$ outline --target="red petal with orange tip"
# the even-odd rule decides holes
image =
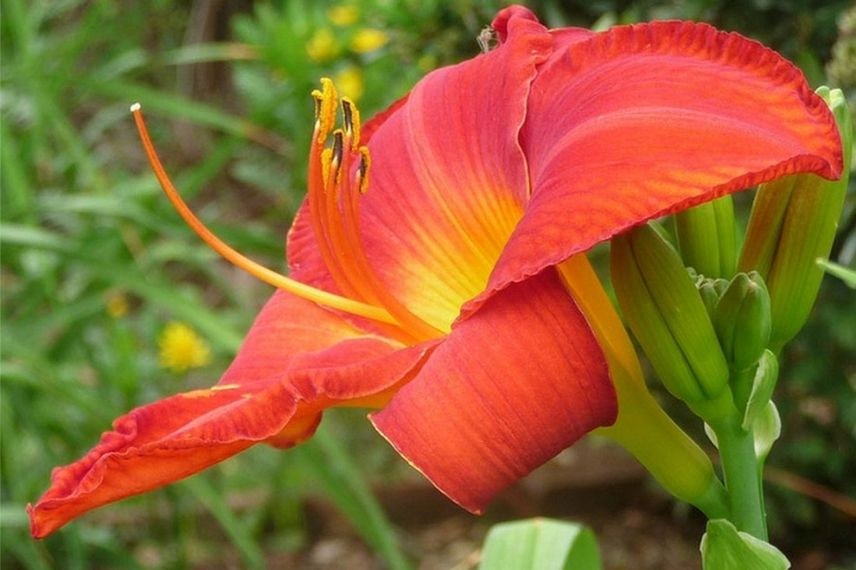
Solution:
[[[736,34],[722,33],[707,25],[684,22],[659,22],[612,28],[554,54],[541,68],[533,86],[521,141],[529,162],[533,194],[525,215],[506,248],[490,283],[493,290],[520,280],[648,219],[678,211],[727,193],[791,173],[814,172],[826,177],[839,176],[841,165],[840,146],[834,122],[824,102],[811,91],[800,71],[773,51]]]
[[[471,317],[457,323],[449,337],[437,347],[413,380],[403,387],[383,410],[372,415],[373,424],[396,449],[450,498],[472,512],[479,512],[496,493],[534,469],[596,427],[613,423],[618,409],[604,357],[585,320],[551,269],[523,283],[514,284],[492,297]]]

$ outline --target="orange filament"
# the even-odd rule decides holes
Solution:
[[[180,196],[168,176],[152,144],[139,103],[130,106],[144,148],[152,168],[163,190],[177,211],[184,220],[205,243],[228,261],[262,281],[304,299],[335,309],[383,323],[398,324],[397,320],[384,308],[337,295],[307,285],[264,267],[244,256],[229,246],[213,234],[194,214]],[[325,102],[321,100],[319,114],[329,113],[329,104],[325,107]],[[323,119],[319,118],[319,123],[324,124]]]

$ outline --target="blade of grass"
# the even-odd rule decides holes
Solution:
[[[212,127],[227,133],[252,140],[277,152],[281,152],[285,144],[279,136],[264,128],[222,111],[218,108],[179,96],[157,90],[145,85],[127,81],[114,80],[109,83],[91,80],[81,82],[82,87],[93,93],[115,99],[123,99],[130,104],[139,101],[145,109],[153,110],[161,114],[182,119],[202,125]]]
[[[193,477],[184,481],[181,485],[191,493],[213,516],[240,554],[247,568],[254,569],[265,569],[264,555],[252,534],[228,506],[221,491],[213,486],[209,480],[203,477]]]
[[[259,58],[258,49],[254,46],[246,43],[234,42],[226,43],[202,43],[184,46],[164,53],[159,59],[159,63],[166,65],[181,65],[219,61],[230,61],[255,60]]]
[[[19,225],[5,224],[0,229],[0,243],[16,245],[59,252],[82,262],[91,273],[104,279],[116,286],[126,289],[147,301],[165,308],[178,318],[186,321],[196,328],[221,350],[235,352],[240,345],[243,336],[215,312],[186,295],[177,294],[175,284],[163,281],[150,275],[143,275],[132,267],[117,267],[73,248],[63,236],[42,229]]]
[[[332,499],[350,520],[357,531],[386,562],[391,570],[407,570],[411,567],[398,545],[395,532],[379,504],[348,453],[339,441],[322,425],[310,441],[294,450],[312,470],[314,479],[322,485],[325,495]]]
[[[32,193],[23,165],[15,137],[11,136],[11,132],[8,128],[7,119],[0,121],[0,137],[3,141],[0,145],[0,174],[3,184],[3,202],[8,205],[4,208],[4,218],[25,221],[32,221],[34,217]]]

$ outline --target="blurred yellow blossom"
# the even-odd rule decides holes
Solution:
[[[331,7],[327,12],[327,17],[332,24],[342,27],[350,26],[356,22],[359,16],[359,10],[355,5],[345,4],[341,4]]]
[[[361,69],[356,66],[348,66],[337,72],[333,77],[333,81],[340,93],[356,102],[363,95],[364,87],[363,74]]]
[[[306,50],[307,54],[313,61],[320,62],[326,61],[332,59],[338,54],[339,46],[335,36],[329,28],[319,28],[308,41],[306,45]]]
[[[106,310],[109,316],[115,319],[118,319],[126,316],[129,310],[129,305],[127,297],[124,293],[118,292],[119,293],[114,293],[109,296],[106,301]]]
[[[389,40],[388,34],[384,31],[373,28],[362,28],[357,30],[352,39],[350,44],[351,48],[354,52],[362,54],[377,50],[385,45]]]
[[[437,57],[433,54],[423,54],[417,61],[417,65],[421,71],[426,73],[436,68],[438,64]]]
[[[209,363],[211,359],[210,349],[207,343],[187,324],[180,322],[169,322],[159,337],[159,361],[161,366],[176,373],[184,372],[192,368],[201,367]]]

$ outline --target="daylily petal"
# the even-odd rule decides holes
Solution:
[[[253,444],[280,433],[296,411],[296,402],[283,383],[258,386],[249,385],[229,390],[202,390],[180,394],[135,410],[113,422],[113,431],[104,434],[100,442],[85,457],[73,464],[55,469],[52,474],[50,488],[35,505],[28,507],[32,535],[37,538],[46,536],[81,514],[104,504],[147,491],[188,476],[241,451]],[[311,434],[315,426],[303,424],[294,436],[296,441]]]
[[[377,129],[368,143],[372,158],[368,192],[361,198],[363,240],[369,260],[386,287],[411,311],[440,330],[448,330],[462,303],[482,290],[504,244],[521,214],[520,201],[527,191],[525,163],[518,142],[518,131],[525,116],[525,103],[537,63],[546,58],[552,40],[541,25],[529,19],[516,18],[509,22],[509,40],[497,49],[456,66],[444,68],[431,73],[414,88],[406,102]]]
[[[707,25],[682,22],[658,22],[612,29],[572,45],[541,68],[534,84],[522,141],[529,162],[533,194],[524,218],[514,233],[490,281],[494,290],[533,274],[645,220],[664,215],[761,182],[795,172],[814,172],[826,177],[838,176],[842,164],[834,122],[825,104],[808,87],[802,74],[791,64],[760,44],[737,35],[719,32]]]
[[[519,5],[512,5],[498,12],[491,24],[491,28],[495,31],[500,42],[506,42],[508,38],[508,28],[509,22],[513,19],[526,19],[538,22],[537,16],[527,8]],[[595,33],[587,29],[574,27],[566,27],[548,30],[553,40],[553,53],[562,49],[574,43],[588,39]]]
[[[174,482],[215,464],[261,441],[282,448],[293,446],[312,435],[325,408],[335,405],[381,406],[387,402],[397,384],[411,376],[433,344],[403,348],[390,340],[364,334],[331,312],[285,293],[277,292],[260,313],[235,361],[215,388],[176,395],[136,409],[115,421],[113,427],[83,459],[53,471],[51,488],[29,509],[32,535],[44,537],[82,513],[105,504]]]
[[[223,375],[218,384],[243,384],[282,375],[289,367],[294,356],[303,353],[314,353],[345,340],[363,337],[366,333],[334,312],[282,291],[276,291],[257,316],[233,362]]]
[[[385,409],[372,415],[373,424],[393,446],[450,498],[472,512],[479,512],[498,491],[530,472],[594,428],[613,423],[617,412],[615,396],[603,355],[584,318],[551,269],[523,283],[514,284],[489,299],[473,316],[456,324],[450,336],[438,346],[414,379],[402,388]]]

